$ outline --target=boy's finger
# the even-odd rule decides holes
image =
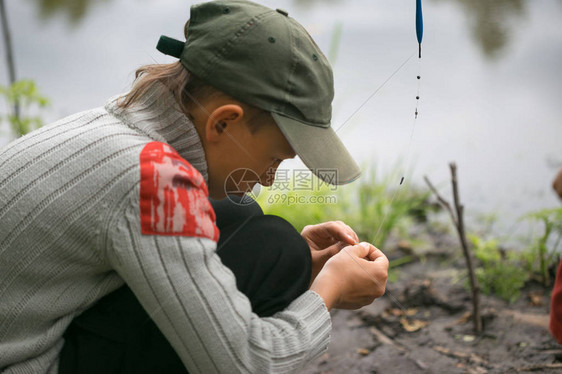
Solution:
[[[371,259],[372,254],[377,248],[371,244],[367,242],[362,242],[358,244],[361,245],[368,250],[367,254],[363,257],[366,259]]]
[[[357,235],[353,229],[350,226],[346,225],[345,225],[347,227],[348,231],[348,236],[352,239],[353,239],[355,243],[358,243],[359,241],[359,239]]]
[[[353,256],[356,256],[360,258],[365,258],[369,253],[369,249],[368,247],[363,245],[363,243],[359,244],[345,247],[344,250],[349,254]]]
[[[373,261],[375,263],[381,263],[386,264],[386,268],[387,266],[388,268],[389,262],[387,258],[384,254],[383,252],[376,248],[375,249],[371,254],[370,253],[369,259]]]
[[[372,246],[372,250],[369,254],[369,259],[373,261],[382,256],[384,256],[384,253],[379,249],[374,246]]]
[[[336,240],[355,245],[358,241],[357,235],[355,233],[350,227],[346,225],[341,222],[331,222],[327,227],[329,232]]]
[[[336,254],[341,251],[341,249],[347,246],[347,244],[340,242],[338,242],[322,250],[324,253],[330,257],[335,255]]]
[[[343,222],[341,223],[344,228],[344,232],[345,232],[347,237],[350,239],[350,243],[356,244],[359,243],[359,239],[357,235],[353,229],[349,226]]]

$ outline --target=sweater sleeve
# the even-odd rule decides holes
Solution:
[[[214,226],[214,213],[204,208],[207,192],[205,184],[198,184],[197,175],[182,174],[176,170],[169,178],[174,183],[154,182],[163,177],[163,173],[145,172],[141,156],[141,180],[139,185],[133,188],[115,212],[109,225],[106,257],[111,265],[130,287],[148,313],[171,343],[190,373],[224,373],[297,372],[327,349],[331,325],[329,314],[321,298],[312,291],[305,292],[284,310],[269,318],[260,318],[252,312],[249,300],[238,291],[233,273],[222,264],[216,252],[216,240],[209,222]],[[165,220],[154,221],[159,208],[155,203],[170,213]],[[167,199],[177,199],[186,193],[184,205],[167,203]],[[181,221],[172,213],[180,210]]]

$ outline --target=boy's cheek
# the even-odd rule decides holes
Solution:
[[[222,187],[228,195],[229,194],[237,195],[241,196],[245,193],[250,192],[256,184],[260,183],[261,179],[259,175],[253,170],[249,168],[237,168],[231,172],[223,179],[223,183]]]
[[[278,166],[277,164],[277,166],[268,168],[265,173],[264,173],[260,179],[262,185],[268,187],[272,185],[275,181],[276,173]]]
[[[225,178],[219,174],[215,173],[209,167],[208,174],[208,182],[207,184],[209,192],[209,197],[217,200],[226,197],[225,192]]]

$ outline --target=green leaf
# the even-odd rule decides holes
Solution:
[[[42,126],[43,122],[40,116],[31,116],[29,113],[35,108],[44,108],[49,105],[49,99],[41,94],[34,80],[24,79],[15,82],[9,86],[0,86],[0,96],[4,98],[11,110],[17,104],[19,108],[19,117],[14,113],[0,117],[0,122],[7,122],[11,129],[14,135],[19,136],[23,135],[33,130]]]

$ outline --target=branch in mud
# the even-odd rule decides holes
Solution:
[[[475,272],[471,253],[467,241],[463,215],[464,211],[464,207],[460,202],[460,198],[458,189],[457,174],[457,168],[455,163],[450,163],[451,177],[455,210],[453,210],[450,203],[440,195],[436,189],[426,176],[423,177],[430,189],[436,196],[439,202],[449,213],[457,231],[465,259],[469,275],[473,307],[473,314],[472,312],[475,333],[482,333],[482,321],[480,311],[480,290]]]

